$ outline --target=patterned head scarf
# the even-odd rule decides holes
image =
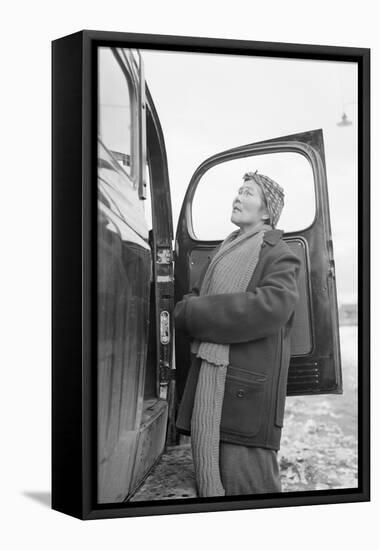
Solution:
[[[284,191],[282,187],[270,178],[262,174],[258,174],[258,171],[253,172],[249,172],[243,175],[244,182],[252,180],[261,188],[264,198],[270,219],[270,224],[275,227],[281,214],[284,204]]]

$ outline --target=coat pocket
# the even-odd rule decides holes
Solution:
[[[221,430],[230,433],[247,436],[253,436],[258,433],[262,423],[263,410],[265,393],[267,378],[265,374],[257,373],[229,366],[227,372],[221,422]]]

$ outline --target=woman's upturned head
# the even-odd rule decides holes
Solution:
[[[243,177],[243,183],[238,192],[233,202],[233,208],[231,217],[231,221],[243,231],[251,229],[257,225],[269,224],[273,227],[275,227],[279,218],[284,205],[284,190],[278,184],[266,176],[256,173],[248,172]]]

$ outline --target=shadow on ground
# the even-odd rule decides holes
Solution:
[[[24,491],[22,494],[27,497],[42,505],[47,507],[51,507],[51,493],[49,492],[37,491]]]

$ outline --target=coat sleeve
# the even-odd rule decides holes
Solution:
[[[178,303],[175,312],[175,318],[177,326],[188,332],[190,336],[202,341],[212,342],[222,344],[228,344],[251,341],[268,336],[278,331],[288,320],[294,310],[297,301],[299,297],[297,285],[297,280],[300,267],[300,259],[289,250],[278,256],[274,257],[264,272],[263,276],[254,291],[204,296],[195,296]]]
[[[183,296],[181,301],[177,302],[174,312],[175,328],[177,329],[186,331],[186,322],[185,317],[186,305],[186,301],[194,297],[199,296],[201,285],[211,260],[209,260],[201,270],[200,274],[191,289],[190,292],[184,295]]]

